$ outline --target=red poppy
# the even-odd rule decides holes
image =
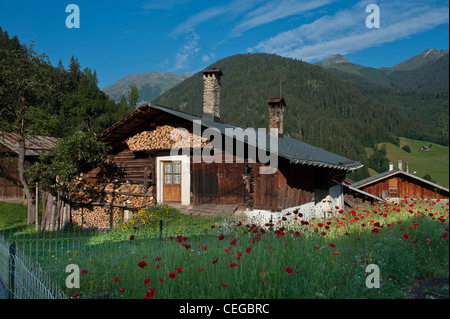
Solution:
[[[243,255],[242,251],[238,251],[236,257],[236,259],[241,259],[239,258]]]
[[[233,267],[237,266],[237,263],[233,262],[232,263],[231,262],[229,266],[231,267]]]
[[[237,239],[236,238],[232,240],[230,244],[231,245],[235,245],[237,241]]]
[[[217,263],[219,259],[217,258],[211,261],[213,262],[210,263],[214,264]]]
[[[138,264],[139,267],[144,268],[148,265],[146,262],[142,261],[141,260]]]
[[[145,279],[144,277],[143,284],[146,285],[151,283],[150,279],[146,277]]]
[[[145,297],[142,298],[145,299],[150,299],[154,297],[155,295],[155,289],[153,288],[149,288],[146,292]]]
[[[176,278],[176,273],[175,272],[171,272],[168,274],[169,278],[176,279],[177,277]]]
[[[417,244],[417,242],[418,241],[414,240],[410,243],[415,244]]]
[[[251,246],[247,248],[246,249],[246,253],[250,253],[252,249],[252,246]]]
[[[121,280],[117,277],[119,276],[115,276],[112,278],[112,282],[113,281],[119,282]]]
[[[158,280],[159,282],[163,283],[166,281],[162,278],[158,278]]]
[[[378,228],[374,228],[373,230],[372,228],[372,233],[379,233],[379,229]]]
[[[224,235],[220,235],[218,238],[219,240],[223,240],[225,238]]]
[[[300,236],[300,232],[298,231],[296,231],[295,234],[296,237],[299,237]]]
[[[336,245],[332,243],[331,242],[328,246],[334,249],[336,248]]]
[[[156,265],[156,269],[159,269],[160,267],[164,267],[164,265]]]
[[[228,284],[226,283],[227,284],[221,283],[219,284],[224,287],[228,287]]]
[[[204,271],[204,268],[199,268],[197,269],[200,273],[200,271]]]
[[[135,239],[135,236],[134,235],[130,235],[130,238],[128,239],[133,240]]]
[[[450,237],[449,236],[448,233],[444,233],[442,236],[442,238],[446,239]]]
[[[88,270],[83,270],[82,269],[81,274],[87,274]]]
[[[124,286],[123,288],[118,289],[119,292],[123,293],[125,290]]]
[[[76,293],[75,293],[70,297],[74,298],[77,298],[79,294],[77,291]]]
[[[320,250],[320,247],[315,246],[314,249],[319,250]]]
[[[184,269],[180,267],[176,268],[175,272],[182,272]]]
[[[334,254],[334,256],[338,256],[339,254],[340,253],[336,251],[332,254]]]
[[[287,272],[287,273],[292,275],[293,273],[293,269],[291,267],[287,266],[286,268],[285,266],[285,272]]]
[[[408,234],[404,234],[402,237],[403,239],[408,240],[410,239],[410,236]]]
[[[154,261],[159,261],[162,259],[158,256],[157,255],[154,259]]]

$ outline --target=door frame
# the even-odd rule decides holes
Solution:
[[[181,205],[190,205],[190,180],[191,176],[190,171],[190,157],[186,155],[178,155],[174,156],[158,156],[156,159],[156,182],[157,203],[164,203],[163,192],[163,162],[181,162]]]

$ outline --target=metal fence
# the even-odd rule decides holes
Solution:
[[[7,289],[7,299],[66,299],[67,297],[63,292],[58,284],[33,260],[24,254],[15,242],[10,242],[0,235],[0,283]]]

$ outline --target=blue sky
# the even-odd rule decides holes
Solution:
[[[44,1],[24,0],[2,1],[0,3],[0,26],[11,35],[17,35],[21,41],[28,45],[34,40],[38,52],[47,54],[52,64],[56,65],[60,59],[67,68],[72,55],[78,58],[82,68],[89,67],[98,71],[100,89],[132,73],[142,73],[152,71],[182,73],[195,73],[222,58],[239,53],[272,53],[313,63],[334,54],[343,54],[353,63],[374,67],[392,66],[429,48],[449,50],[449,2],[445,0],[375,0],[349,1],[327,0],[238,0],[220,1],[180,0],[105,1],[101,0],[50,0]],[[65,11],[68,4],[77,4],[80,10],[80,28],[66,28],[66,18],[70,15]],[[377,4],[380,15],[380,28],[367,29],[365,21],[369,14],[366,9],[367,4]]]

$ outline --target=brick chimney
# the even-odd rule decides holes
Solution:
[[[221,85],[220,80],[223,74],[220,69],[213,68],[203,70],[203,113],[202,117],[216,121],[218,121],[220,117],[220,89]]]
[[[283,122],[284,108],[286,105],[283,97],[276,97],[278,98],[273,98],[269,99],[266,101],[269,105],[269,129],[272,130],[276,130],[279,134],[283,134]]]

